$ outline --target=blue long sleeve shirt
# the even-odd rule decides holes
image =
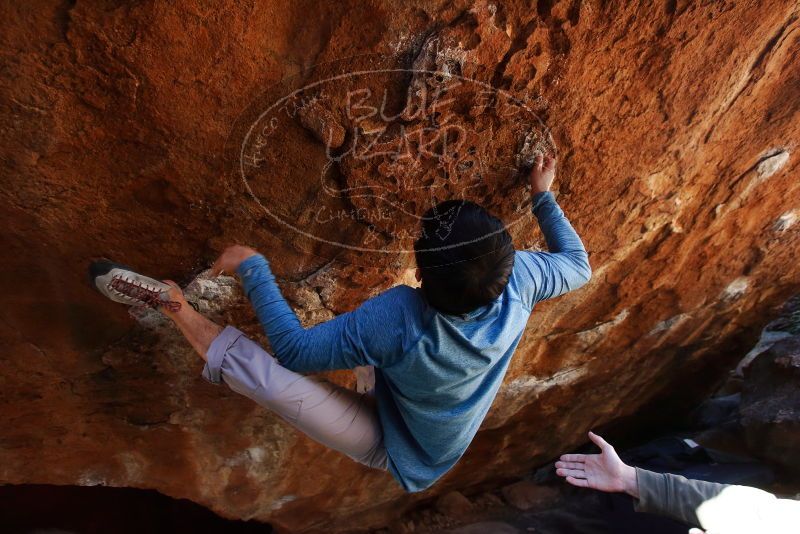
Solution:
[[[307,373],[369,365],[375,366],[377,406],[391,473],[407,491],[423,491],[453,467],[466,450],[494,400],[534,305],[584,285],[592,275],[585,248],[550,192],[535,195],[532,205],[550,252],[516,251],[512,275],[504,292],[491,303],[464,315],[443,314],[428,304],[421,291],[401,284],[365,302],[357,309],[311,328],[304,328],[280,292],[266,259],[259,254],[241,263],[237,271],[280,364],[293,371]]]

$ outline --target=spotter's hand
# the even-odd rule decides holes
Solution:
[[[566,478],[567,482],[575,486],[594,489],[606,492],[625,492],[636,498],[639,498],[638,484],[635,469],[623,462],[617,454],[614,448],[601,437],[589,431],[589,439],[601,449],[601,454],[568,454],[562,455],[555,465],[557,475]]]

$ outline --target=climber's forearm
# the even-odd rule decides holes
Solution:
[[[244,290],[251,302],[268,338],[274,354],[283,367],[301,373],[338,369],[348,369],[367,364],[360,334],[370,331],[370,322],[361,314],[358,319],[350,314],[342,314],[331,320],[311,328],[304,328],[282,294],[269,267],[267,260],[261,254],[250,256],[240,264],[237,271],[242,280]]]
[[[258,254],[248,258],[239,265],[237,272],[241,278],[244,290],[252,305],[274,352],[280,357],[291,353],[299,338],[303,336],[304,330],[299,320],[283,296],[264,256]]]
[[[577,256],[586,256],[586,250],[580,238],[564,214],[551,192],[543,192],[532,196],[532,212],[536,217],[548,247],[550,253],[572,253]]]
[[[304,331],[299,321],[282,295],[265,257],[252,248],[241,245],[234,245],[226,248],[211,267],[212,275],[218,275],[224,272],[236,273],[240,276],[245,294],[250,300],[274,351],[281,352],[285,345],[294,343],[296,337]]]

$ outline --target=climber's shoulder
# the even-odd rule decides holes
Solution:
[[[404,284],[401,284],[393,287],[383,292],[389,299],[403,306],[416,307],[422,307],[425,303],[424,298],[420,290]]]
[[[423,328],[427,315],[426,305],[419,290],[405,285],[400,285],[388,289],[369,299],[362,304],[358,311],[357,320],[366,322],[373,328],[385,334],[401,332],[412,337]],[[387,337],[397,337],[391,335]]]
[[[413,316],[422,314],[425,311],[426,303],[420,289],[414,288],[403,284],[391,288],[384,291],[373,299],[381,306],[392,310],[393,313],[406,313]]]

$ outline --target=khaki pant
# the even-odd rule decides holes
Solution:
[[[319,378],[300,375],[281,366],[275,358],[235,328],[228,325],[210,345],[203,376],[215,385],[224,381],[230,388],[274,412],[293,426],[321,444],[340,452],[360,463],[378,469],[387,469],[387,459],[380,422],[374,404],[374,397],[366,393],[357,393]]]

